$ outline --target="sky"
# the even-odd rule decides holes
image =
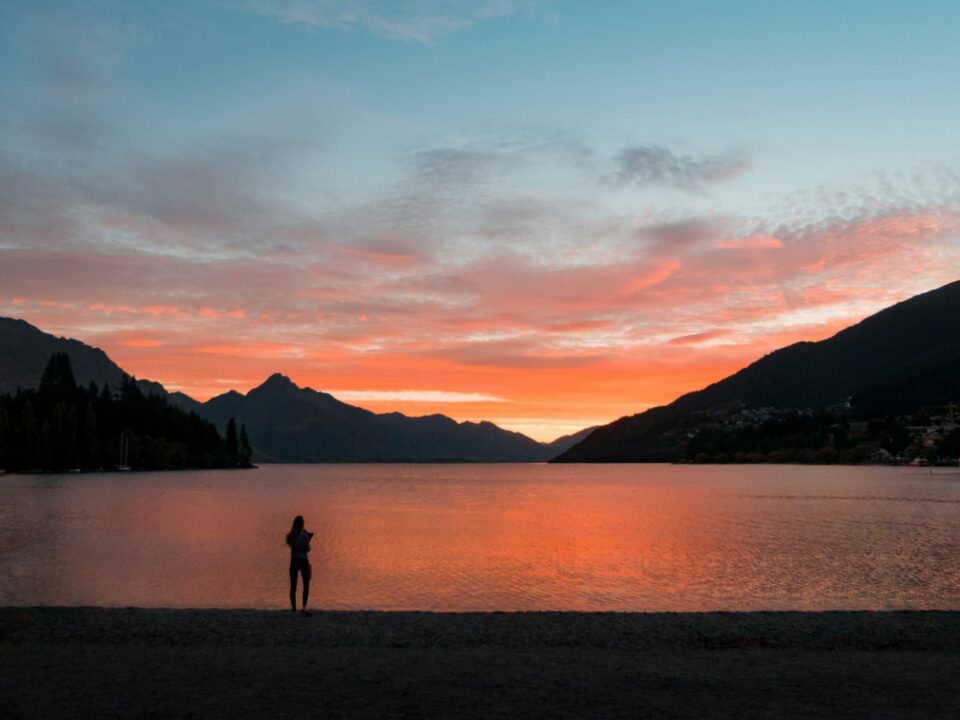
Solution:
[[[203,400],[231,389],[246,392],[274,372],[368,409],[489,421],[545,440],[638,412],[714,382],[785,344],[824,338],[886,306],[960,278],[960,47],[960,4],[949,1],[576,2],[559,0],[237,0],[148,3],[0,1],[0,313],[102,348],[126,371]]]

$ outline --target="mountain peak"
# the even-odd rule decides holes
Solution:
[[[300,389],[289,377],[281,373],[277,372],[269,376],[262,384],[250,391],[251,393],[255,393],[264,391],[273,393],[282,392],[299,391]]]

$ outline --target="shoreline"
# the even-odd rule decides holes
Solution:
[[[8,717],[67,717],[85,715],[124,717],[207,716],[258,717],[306,713],[328,717],[645,717],[818,717],[960,717],[960,699],[952,686],[960,671],[960,611],[895,611],[634,613],[523,612],[470,613],[318,611],[309,619],[284,610],[192,610],[116,608],[5,607],[0,608],[0,695]]]
[[[44,470],[40,469],[18,470],[12,470],[0,469],[0,477],[17,475],[23,476],[74,475],[126,475],[134,473],[169,473],[190,472],[248,470],[260,469],[258,465],[249,466],[211,467],[206,468],[198,467],[168,468],[140,468],[132,467],[124,469],[116,468],[73,468],[65,470]]]

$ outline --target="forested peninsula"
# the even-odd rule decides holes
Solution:
[[[118,387],[76,384],[68,353],[58,352],[51,356],[37,388],[0,393],[0,468],[8,472],[55,472],[109,470],[151,470],[233,468],[251,467],[252,449],[244,426],[238,431],[233,417],[229,421],[224,438],[213,424],[173,405],[161,394],[144,394],[134,377],[123,375]]]

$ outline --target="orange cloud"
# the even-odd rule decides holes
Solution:
[[[264,342],[253,342],[213,345],[203,345],[193,348],[193,352],[210,355],[270,358],[299,357],[304,355],[304,349],[300,345],[291,344]]]
[[[188,317],[190,313],[178,307],[170,305],[150,305],[142,308],[141,311],[149,315],[167,315],[179,318]]]
[[[131,340],[123,341],[122,345],[129,347],[140,348],[154,348],[162,346],[163,342],[159,340],[149,339],[135,339]]]

